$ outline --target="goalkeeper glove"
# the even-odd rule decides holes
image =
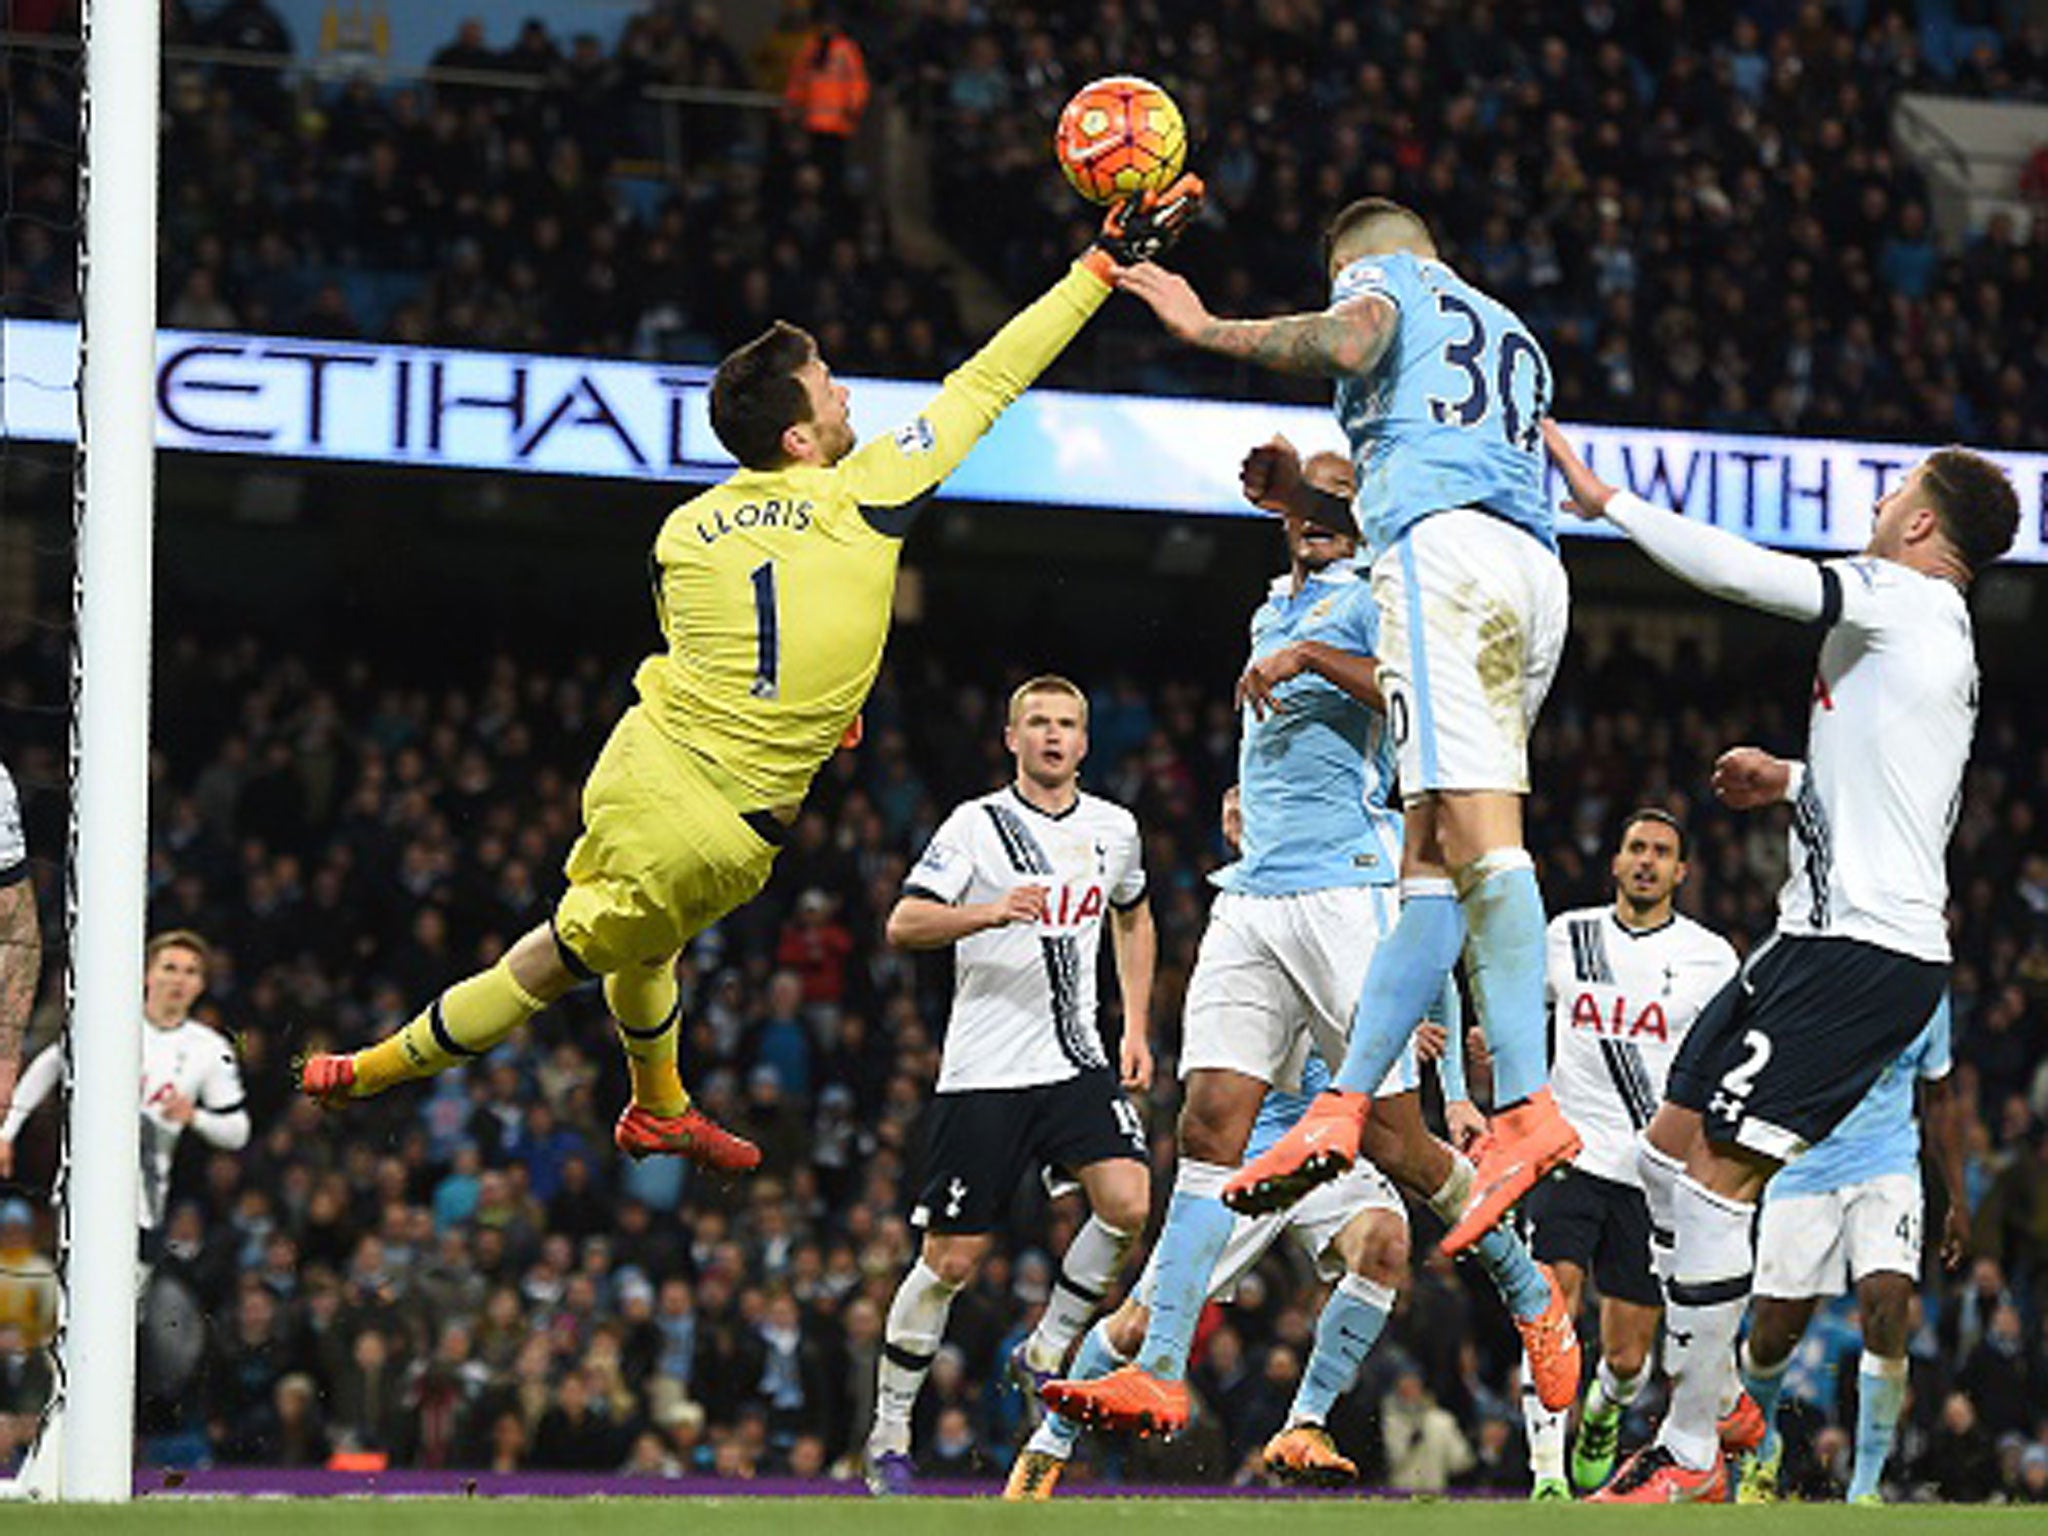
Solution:
[[[1082,259],[1096,275],[1108,281],[1115,266],[1128,266],[1155,259],[1169,249],[1198,214],[1205,195],[1204,183],[1194,173],[1185,173],[1163,190],[1142,192],[1112,205],[1105,218],[1099,234]]]

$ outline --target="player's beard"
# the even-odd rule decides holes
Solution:
[[[1624,887],[1621,894],[1622,903],[1627,907],[1634,926],[1643,926],[1658,909],[1666,906],[1672,900],[1672,893],[1664,893],[1648,897],[1641,896]]]

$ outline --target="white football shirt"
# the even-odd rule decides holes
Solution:
[[[1623,925],[1612,906],[1568,911],[1552,919],[1547,932],[1546,985],[1552,1009],[1554,1062],[1551,1083],[1557,1105],[1581,1136],[1584,1144],[1573,1164],[1589,1174],[1639,1188],[1634,1141],[1662,1100],[1671,1064],[1702,1008],[1738,971],[1738,959],[1727,941],[1681,913],[1653,929],[1637,930]]]
[[[1133,906],[1146,895],[1141,844],[1135,816],[1121,805],[1083,792],[1067,811],[1055,816],[1030,805],[1012,786],[961,804],[945,820],[906,879],[904,893],[957,905],[990,902],[1026,884],[1048,886],[1047,916],[1038,924],[1011,924],[974,933],[955,944],[955,987],[937,1089],[941,1093],[1026,1087],[1058,1082],[1107,1065],[1098,1021],[1097,970],[1104,911]]]
[[[1779,898],[1779,930],[1787,934],[1849,937],[1925,961],[1948,961],[1946,849],[1956,818],[1976,716],[1979,681],[1971,619],[1962,594],[1952,583],[1873,556],[1827,563],[1829,627],[1821,652],[1810,721],[1808,758],[1793,787],[1790,874]]]
[[[207,1025],[190,1019],[169,1029],[160,1029],[143,1020],[143,1072],[141,1086],[141,1177],[138,1222],[144,1229],[155,1230],[164,1218],[176,1148],[184,1128],[163,1118],[162,1107],[174,1092],[191,1099],[197,1108],[190,1126],[211,1144],[233,1151],[246,1144],[251,1130],[238,1063],[229,1040]],[[21,1075],[14,1101],[0,1127],[0,1138],[12,1142],[28,1117],[57,1086],[63,1072],[60,1047],[53,1044],[38,1054]]]

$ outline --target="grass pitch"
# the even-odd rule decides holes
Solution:
[[[1834,1536],[1849,1532],[1978,1533],[2043,1529],[2040,1509],[1917,1505],[1872,1509],[1803,1505],[1762,1508],[1614,1508],[1504,1503],[1232,1499],[1073,1499],[1032,1506],[1007,1505],[995,1500],[921,1499],[634,1498],[573,1500],[346,1498],[319,1500],[179,1498],[154,1496],[125,1507],[15,1505],[0,1513],[6,1531],[49,1536],[632,1536],[660,1531],[665,1536],[959,1536],[963,1525],[1000,1534],[1069,1531],[1085,1525],[1093,1536],[1129,1536],[1160,1531],[1205,1536],[1356,1536],[1367,1521],[1374,1536],[1581,1536],[1586,1530],[1636,1534],[1740,1529],[1744,1536]]]

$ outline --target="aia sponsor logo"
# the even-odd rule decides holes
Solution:
[[[1666,1043],[1669,1037],[1668,1022],[1660,1003],[1654,1000],[1640,1009],[1632,1009],[1625,997],[1616,994],[1606,1009],[1591,991],[1582,991],[1574,998],[1570,1021],[1573,1028],[1586,1030],[1608,1038],[1637,1039],[1647,1038]]]

